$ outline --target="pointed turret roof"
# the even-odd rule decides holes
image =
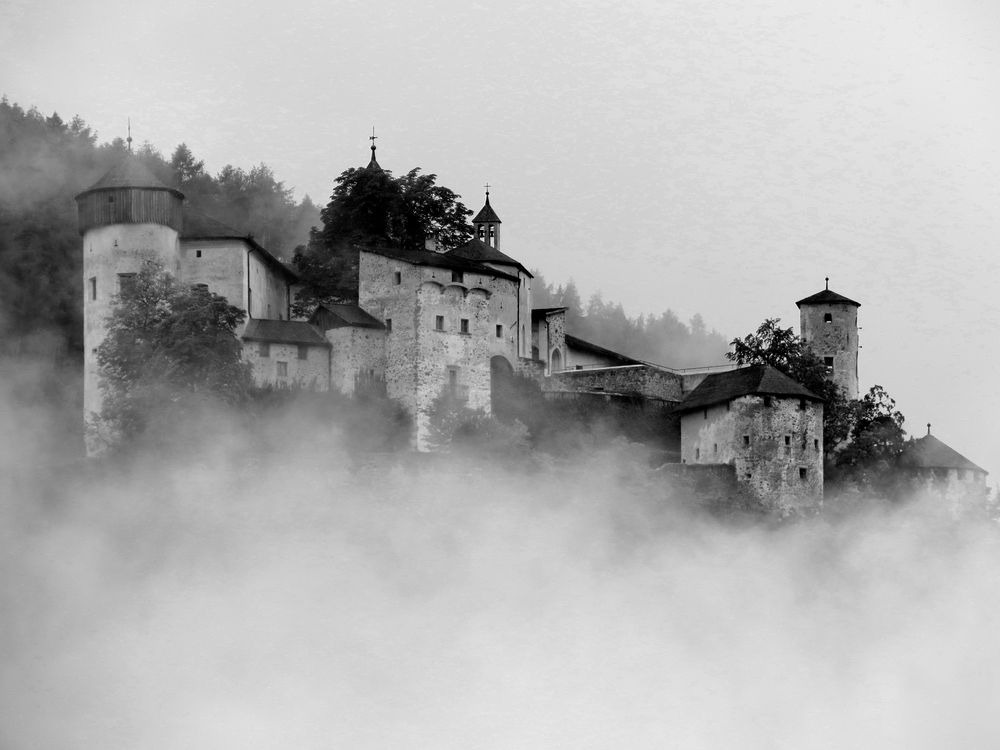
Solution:
[[[829,289],[829,277],[825,278],[826,288],[819,292],[796,302],[796,306],[800,307],[804,304],[849,304],[860,308],[861,304]]]
[[[764,395],[822,401],[821,398],[790,377],[769,365],[755,365],[729,371],[713,373],[707,376],[682,402],[680,410],[685,411],[702,408],[748,395]]]
[[[968,469],[987,473],[984,469],[973,463],[933,435],[928,432],[926,436],[909,442],[904,448],[899,460],[901,466],[916,468],[945,468]]]
[[[487,190],[485,204],[472,221],[474,223],[502,223],[493,208],[490,206],[489,193]]]
[[[178,190],[165,184],[160,180],[137,158],[128,153],[119,163],[110,170],[92,186],[79,194],[81,196],[96,190],[127,188],[139,188],[169,191],[183,198],[183,194]]]

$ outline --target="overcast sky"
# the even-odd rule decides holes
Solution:
[[[78,113],[107,140],[123,134],[129,116],[138,142],[149,140],[166,154],[184,140],[213,173],[228,163],[245,167],[264,161],[299,195],[324,203],[337,173],[367,162],[370,129],[377,128],[380,164],[398,173],[420,165],[478,209],[487,180],[502,223],[501,248],[553,281],[575,279],[585,299],[598,289],[633,315],[672,309],[685,319],[696,313],[727,336],[742,335],[771,315],[798,326],[794,301],[820,290],[827,274],[833,289],[860,302],[862,389],[879,382],[897,398],[912,434],[923,435],[930,420],[935,434],[1000,478],[1000,394],[994,384],[1000,329],[997,247],[1000,225],[1000,3],[957,0],[638,2],[306,2],[261,3],[179,0],[168,2],[0,0],[0,91],[13,101],[68,118]]]

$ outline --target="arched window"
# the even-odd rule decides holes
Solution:
[[[563,369],[562,356],[559,348],[555,348],[552,352],[550,360],[550,372],[558,372]]]

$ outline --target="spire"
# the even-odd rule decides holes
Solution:
[[[931,435],[931,423],[927,423],[927,434],[928,436]]]
[[[381,168],[376,159],[376,146],[375,142],[376,138],[374,125],[372,128],[372,135],[368,137],[371,142],[371,159],[366,169],[372,169],[382,171]]]
[[[131,154],[132,152],[132,143],[133,139],[131,135],[131,129],[130,116],[127,120],[127,140],[126,138],[128,153]]]
[[[484,242],[494,248],[498,248],[498,229],[501,221],[490,204],[489,191],[489,183],[485,185],[486,193],[485,204],[472,220],[475,230],[477,239]]]

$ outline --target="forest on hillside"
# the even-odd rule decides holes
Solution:
[[[27,109],[0,98],[0,352],[15,353],[55,347],[74,356],[82,347],[81,255],[74,196],[94,183],[126,154],[128,146],[121,137],[99,144],[98,135],[79,115],[66,121],[55,112],[46,117],[34,107]],[[292,190],[264,163],[245,168],[227,164],[213,176],[185,143],[178,144],[168,157],[147,141],[133,151],[164,183],[179,188],[185,195],[188,206],[248,234],[288,263],[297,251],[324,230],[320,209],[308,196],[296,202]],[[706,326],[699,314],[686,323],[671,311],[629,319],[620,303],[606,302],[598,292],[584,303],[573,281],[553,285],[537,272],[534,287],[536,307],[566,306],[570,331],[578,337],[640,359],[680,368],[721,363],[727,349],[727,338]]]

